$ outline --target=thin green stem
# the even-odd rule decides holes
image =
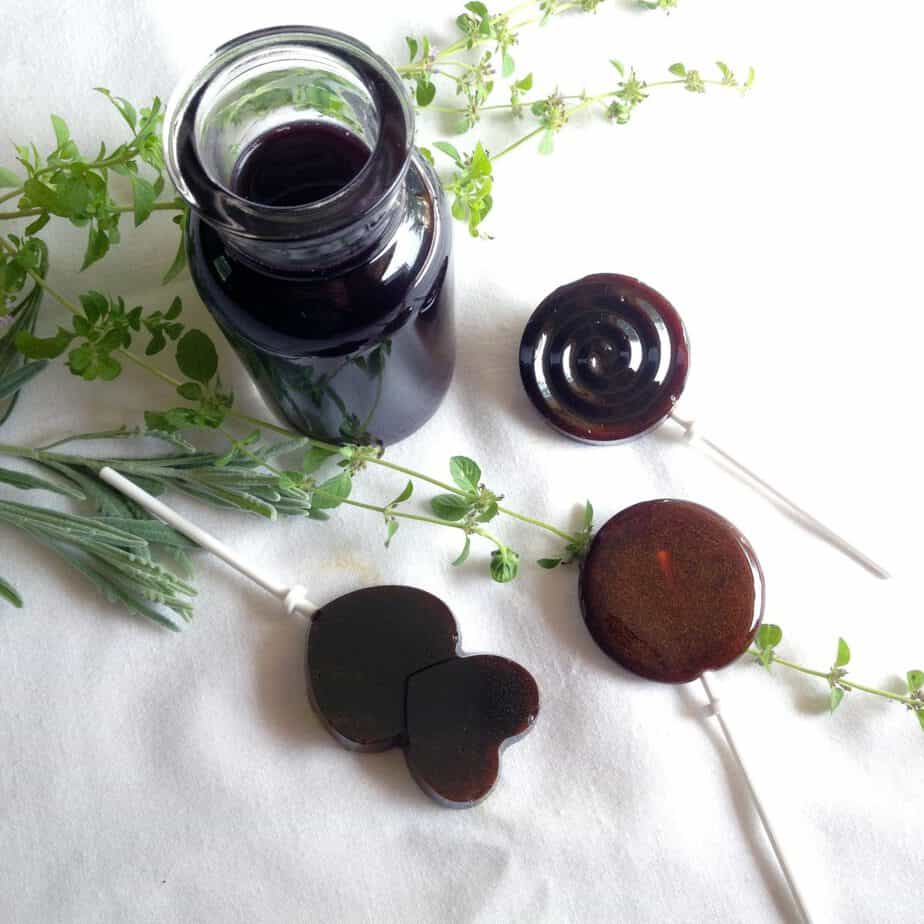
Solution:
[[[36,208],[25,209],[9,212],[0,212],[0,220],[12,220],[37,216],[46,212],[48,210],[36,207]],[[181,207],[176,200],[167,200],[154,203],[150,210],[154,211],[180,210]],[[114,211],[121,213],[131,212],[135,209],[133,205],[122,205],[114,207]]]
[[[0,196],[0,204],[1,204],[23,194],[23,187],[21,186],[17,188]]]
[[[862,692],[895,701],[916,710],[924,709],[924,703],[910,695],[899,694],[868,686],[849,680],[844,677],[838,677],[834,682],[837,686]],[[774,653],[771,663],[779,664],[788,669],[807,675],[822,679],[831,684],[832,680],[832,673],[808,668],[778,656]],[[761,652],[753,648],[747,652],[755,657],[759,657]]]
[[[561,530],[546,522],[518,513],[499,505],[498,510],[505,515],[545,530],[570,543],[577,543],[580,539],[574,535]]]
[[[491,156],[492,162],[505,156],[518,148],[525,143],[548,130],[546,126],[540,125],[539,127],[528,133],[502,150],[497,154]],[[602,96],[587,97],[579,104],[566,111],[565,116],[568,118],[590,105],[598,101]]]

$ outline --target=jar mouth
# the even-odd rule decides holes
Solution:
[[[180,83],[168,102],[165,120],[165,159],[167,171],[182,198],[215,228],[243,237],[287,241],[332,232],[372,212],[395,194],[406,173],[414,139],[414,114],[401,78],[390,64],[357,39],[335,31],[306,26],[281,26],[250,32],[219,46],[202,66]],[[230,178],[236,153],[231,146],[209,143],[208,127],[237,118],[245,106],[261,117],[281,98],[297,111],[317,111],[322,119],[340,119],[345,126],[361,128],[352,105],[361,109],[367,134],[375,134],[364,166],[343,185],[320,198],[296,204],[277,205],[250,199],[235,191]],[[222,91],[233,81],[246,88],[246,76],[275,67],[276,79],[262,82],[262,92],[229,101]],[[310,61],[312,55],[322,55],[330,64],[326,69],[312,70],[298,65]],[[353,80],[352,88],[338,73]]]

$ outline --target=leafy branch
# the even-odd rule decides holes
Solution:
[[[528,112],[534,123],[531,129],[497,153],[492,153],[479,141],[472,152],[464,155],[450,142],[438,141],[432,146],[451,159],[457,169],[445,181],[446,192],[452,197],[452,216],[467,223],[472,236],[485,236],[479,228],[493,206],[494,164],[531,140],[538,139],[538,153],[548,155],[554,150],[555,138],[578,112],[595,106],[607,120],[620,125],[626,124],[636,108],[648,98],[651,90],[666,87],[681,87],[692,93],[704,93],[709,86],[736,88],[745,93],[751,88],[755,75],[752,67],[743,82],[739,81],[732,70],[723,62],[717,62],[719,78],[705,79],[699,71],[678,63],[668,69],[675,79],[647,82],[639,78],[634,69],[627,69],[619,60],[612,62],[620,78],[615,87],[598,93],[562,94],[557,90],[545,97],[529,100],[522,98],[533,87],[533,74],[512,83],[510,103],[487,106],[482,104],[489,91],[479,94],[477,106],[472,100],[464,107],[431,107],[436,110],[461,115],[460,131],[464,132],[479,120],[482,112],[507,112],[520,119]],[[433,162],[432,152],[422,149],[425,156]]]
[[[777,655],[776,649],[784,637],[781,628],[773,624],[763,624],[759,630],[753,648],[748,652],[760,664],[769,670],[774,663],[789,670],[824,680],[828,684],[830,712],[834,712],[841,704],[848,693],[855,691],[885,699],[903,705],[915,715],[924,730],[924,671],[915,669],[907,672],[905,676],[906,691],[902,693],[891,692],[859,683],[847,678],[847,666],[851,660],[851,650],[843,638],[839,638],[835,658],[830,668],[826,671],[807,668]]]
[[[12,526],[51,550],[98,588],[110,601],[120,603],[133,613],[175,630],[178,626],[171,613],[185,621],[191,619],[194,588],[188,581],[157,561],[156,553],[171,555],[186,572],[190,569],[187,553],[193,544],[166,525],[151,519],[133,504],[115,496],[106,497],[106,514],[86,517],[0,499],[0,522]],[[52,481],[0,468],[0,481],[23,490],[44,490],[85,501],[89,495],[82,490],[89,482],[84,478]],[[0,597],[17,607],[22,607],[22,596],[6,581],[0,578]]]

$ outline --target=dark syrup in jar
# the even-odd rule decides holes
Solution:
[[[302,205],[315,202],[335,194],[356,177],[368,161],[370,152],[366,144],[349,130],[332,123],[306,121],[282,125],[263,134],[242,152],[235,166],[232,178],[232,191],[243,198],[266,205],[281,207]]]
[[[266,401],[302,433],[333,440],[393,443],[413,433],[436,411],[450,383],[455,357],[450,250],[450,218],[436,176],[417,154],[411,157],[391,231],[338,263],[336,240],[331,244],[332,260],[301,268],[296,257],[286,268],[262,266],[238,253],[193,210],[190,218],[188,238],[191,271],[204,300],[254,378]],[[348,129],[330,122],[302,121],[279,126],[261,135],[240,154],[231,178],[232,192],[249,201],[286,209],[335,198],[364,170],[373,167],[368,146]],[[383,121],[378,145],[392,143],[388,119]],[[362,234],[362,214],[345,233]],[[306,215],[306,233],[311,234],[311,217]]]

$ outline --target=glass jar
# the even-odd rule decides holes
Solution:
[[[186,246],[192,275],[202,299],[255,380],[267,402],[300,432],[324,439],[393,443],[415,432],[436,411],[450,383],[455,357],[451,256],[451,220],[436,173],[413,146],[414,112],[399,75],[369,48],[346,35],[310,27],[280,27],[250,33],[226,43],[173,96],[166,115],[165,151],[168,173],[190,208]]]

